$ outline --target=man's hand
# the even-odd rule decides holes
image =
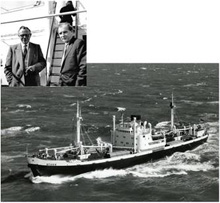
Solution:
[[[33,66],[30,66],[26,68],[25,74],[27,75],[29,73],[33,72],[34,70]]]

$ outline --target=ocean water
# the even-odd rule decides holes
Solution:
[[[179,202],[198,201],[219,201],[219,86],[219,64],[88,64],[88,87],[80,87],[76,88],[66,87],[59,88],[39,87],[13,88],[2,87],[1,92],[1,201],[8,201],[130,201],[175,201]],[[112,125],[112,116],[115,115],[119,119],[118,107],[126,108],[125,116],[129,117],[132,114],[140,114],[143,120],[147,120],[154,125],[160,122],[169,121],[170,117],[169,104],[173,92],[176,109],[176,119],[180,121],[186,121],[190,123],[197,123],[202,118],[209,126],[209,138],[207,142],[193,150],[182,153],[178,152],[168,157],[121,170],[108,169],[75,176],[65,176],[33,177],[27,165],[25,157],[26,153],[35,153],[39,148],[64,146],[69,144],[75,135],[74,119],[77,99],[81,103],[83,120],[83,126],[87,131],[94,142],[97,137],[101,137],[105,141],[110,141],[110,132]]]

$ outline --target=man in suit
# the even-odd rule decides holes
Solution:
[[[65,44],[64,49],[64,51],[61,63],[61,68],[59,84],[61,86],[86,86],[87,84],[87,78],[86,74],[87,72],[86,67],[87,69],[86,62],[86,46],[84,40],[74,38],[74,34],[73,27],[68,23],[60,23],[58,29],[58,33],[61,39]]]
[[[66,6],[62,7],[60,11],[60,13],[68,12],[73,11],[75,11],[75,9],[72,3],[72,1],[67,1]],[[76,16],[76,14],[72,14],[70,15],[66,15],[60,16],[61,20],[60,23],[65,22],[71,23],[70,24],[71,26],[73,21],[72,16]]]
[[[4,70],[6,77],[7,80],[10,87],[23,86],[39,86],[40,84],[40,79],[39,72],[43,70],[46,66],[46,61],[43,56],[40,45],[29,42],[31,37],[31,32],[29,28],[24,26],[21,26],[18,31],[18,35],[21,41],[21,43],[14,45],[10,46],[6,60],[6,62]]]

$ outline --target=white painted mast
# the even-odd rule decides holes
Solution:
[[[173,92],[172,94],[172,100],[170,105],[171,111],[171,130],[173,130],[174,126],[174,107],[173,96]]]
[[[112,137],[111,136],[111,141],[112,145],[116,144],[114,143],[115,141],[115,137],[116,125],[116,118],[114,114],[113,117],[113,130],[111,135]]]
[[[136,139],[136,117],[132,118],[135,119],[133,121],[134,123],[133,128],[134,142],[134,153],[138,152],[137,151],[136,142],[137,144]]]
[[[76,144],[78,145],[80,142],[80,132],[81,122],[80,124],[81,118],[81,114],[78,100],[77,103],[77,112],[76,116],[77,122],[77,135]]]

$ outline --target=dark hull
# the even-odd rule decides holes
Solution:
[[[59,175],[57,174],[64,175],[77,175],[88,172],[97,170],[108,169],[106,168],[120,169],[130,167],[139,164],[147,162],[152,160],[156,160],[164,157],[172,155],[175,152],[182,152],[193,149],[200,145],[206,141],[208,137],[204,137],[204,139],[199,140],[199,141],[188,144],[184,143],[180,146],[158,151],[154,151],[153,153],[141,155],[142,156],[134,156],[130,158],[116,160],[114,161],[110,159],[112,158],[106,158],[106,161],[102,163],[95,163],[91,164],[90,165],[89,160],[87,165],[62,166],[44,166],[40,165],[28,164],[28,167],[30,167],[34,176],[42,176]]]

